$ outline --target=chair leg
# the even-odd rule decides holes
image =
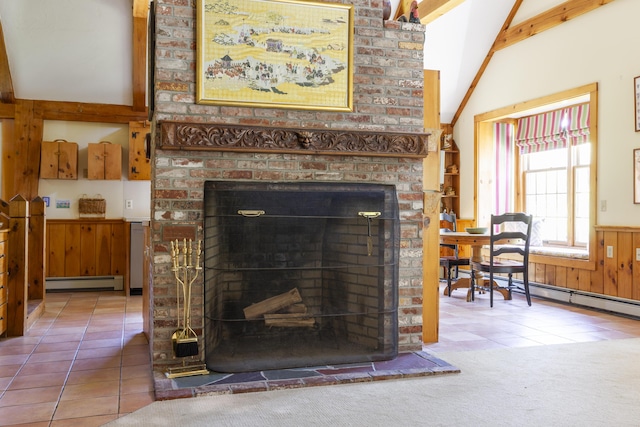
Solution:
[[[452,282],[451,273],[451,267],[448,267],[446,268],[447,272],[447,284],[448,296],[451,297],[451,286]]]
[[[470,271],[470,285],[471,301],[474,301],[475,299],[475,274],[473,268],[471,268]]]
[[[493,282],[494,284],[493,275],[493,271],[490,271],[490,278],[489,276],[490,284],[490,307],[493,307]]]
[[[528,272],[525,271],[524,278],[524,283],[525,293],[528,305],[531,306],[531,298],[529,290],[528,276]]]

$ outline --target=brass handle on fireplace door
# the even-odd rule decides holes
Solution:
[[[381,214],[381,212],[370,212],[362,211],[357,214],[360,216],[362,216],[366,218],[376,218],[380,216]]]
[[[265,210],[238,210],[238,212],[237,213],[243,216],[248,217],[258,217],[265,214]]]

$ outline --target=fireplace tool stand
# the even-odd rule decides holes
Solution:
[[[197,243],[195,266],[192,262],[193,258],[192,241],[184,239],[181,247],[178,240],[171,242],[172,269],[176,280],[177,318],[177,329],[172,336],[172,340],[175,357],[182,358],[184,364],[180,367],[170,368],[167,377],[172,378],[195,375],[202,375],[210,373],[204,364],[187,365],[185,358],[199,355],[198,338],[191,326],[191,292],[192,286],[202,268],[200,265],[201,241]]]

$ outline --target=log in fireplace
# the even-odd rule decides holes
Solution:
[[[205,285],[204,318],[205,359],[208,369],[220,372],[241,372],[385,360],[396,358],[398,351],[398,286],[400,226],[395,186],[382,184],[297,182],[289,183],[226,181],[207,181],[204,188],[205,218]]]

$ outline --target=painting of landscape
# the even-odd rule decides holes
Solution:
[[[286,0],[198,0],[198,24],[197,102],[205,104],[237,105],[273,108],[315,109],[337,111],[352,111],[352,56],[353,6]]]

